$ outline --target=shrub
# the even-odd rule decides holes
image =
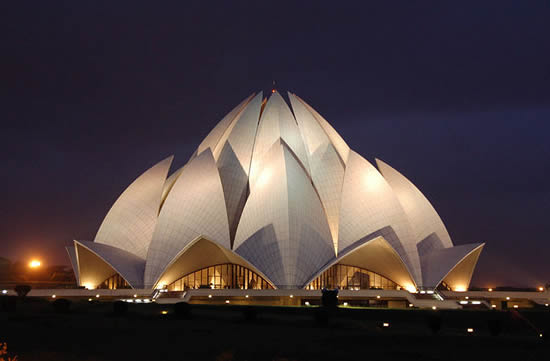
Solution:
[[[113,313],[117,316],[123,316],[127,314],[128,310],[128,303],[118,300],[120,301],[115,301],[113,304]]]
[[[71,301],[70,301],[66,299],[56,299],[52,304],[53,308],[56,313],[68,313],[70,310],[71,305]]]
[[[17,293],[19,297],[23,298],[30,292],[31,288],[31,286],[29,285],[16,285],[14,288],[15,292]]]
[[[246,321],[253,321],[257,319],[257,309],[251,306],[248,306],[243,309],[243,316]]]
[[[436,314],[431,314],[426,317],[426,321],[428,328],[433,332],[431,333],[436,334],[441,330],[442,324],[442,320],[440,316]]]
[[[185,302],[179,302],[174,305],[174,308],[175,316],[180,319],[187,319],[191,318],[191,306],[189,303]]]
[[[338,294],[338,290],[336,289],[332,290],[326,289],[322,289],[322,294],[321,303],[323,307],[328,309],[332,309],[336,308],[338,304],[338,300],[337,296]]]
[[[488,322],[488,327],[489,331],[492,336],[497,336],[501,333],[502,329],[502,325],[500,320],[496,319],[490,319],[486,322]]]
[[[327,309],[323,308],[317,308],[314,313],[314,315],[315,323],[320,326],[324,326],[328,325],[329,319],[329,312]]]
[[[17,303],[16,302],[16,297],[14,296],[1,296],[0,299],[0,311],[7,312],[15,312]]]

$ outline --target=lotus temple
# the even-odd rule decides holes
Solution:
[[[328,121],[297,95],[288,92],[289,104],[275,89],[268,97],[254,93],[230,111],[209,133],[183,167],[172,170],[173,155],[162,160],[140,175],[125,189],[107,213],[93,240],[75,240],[67,249],[79,285],[89,290],[137,292],[167,292],[177,298],[195,294],[196,300],[219,297],[227,302],[232,297],[264,297],[264,303],[279,303],[290,297],[305,299],[325,288],[368,298],[374,295],[406,300],[402,295],[446,291],[466,291],[484,243],[454,245],[443,222],[429,201],[414,184],[384,161],[377,159],[373,164],[351,149]]]

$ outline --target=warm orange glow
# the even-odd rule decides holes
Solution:
[[[37,268],[41,266],[41,262],[38,260],[33,260],[29,263],[29,267],[32,268]]]
[[[457,292],[463,292],[467,291],[467,288],[464,286],[456,286],[455,288],[454,286],[454,291]]]
[[[540,286],[539,285],[538,289],[541,293],[542,292],[544,291],[544,287]]]
[[[489,288],[488,291],[491,292],[494,290],[491,288]]]
[[[272,93],[275,93],[276,91],[276,89],[272,89]]]

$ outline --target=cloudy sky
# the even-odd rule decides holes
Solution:
[[[455,243],[487,242],[472,283],[479,286],[518,285],[534,286],[550,280],[550,40],[550,3],[544,1],[378,2],[186,2],[35,2],[0,4],[0,117],[3,126],[0,133],[1,181],[0,256],[22,261],[38,255],[47,263],[68,264],[63,245],[73,239],[92,240],[106,212],[126,186],[143,171],[169,154],[176,154],[175,167],[184,164],[204,136],[229,110],[254,91],[269,91],[274,79],[280,92],[294,91],[320,112],[356,151],[370,160],[380,158],[403,173],[420,188],[438,210]]]

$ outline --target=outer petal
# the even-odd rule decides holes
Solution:
[[[381,275],[389,279],[408,290],[411,291],[416,289],[414,280],[403,261],[399,255],[387,240],[395,236],[393,231],[389,226],[387,228],[370,235],[359,241],[347,249],[336,259],[327,264],[320,270],[309,280],[308,284],[325,271],[332,266],[336,264],[344,264],[364,268]]]
[[[381,172],[394,191],[410,221],[416,242],[420,242],[431,234],[435,232],[445,247],[452,247],[452,242],[448,233],[441,219],[431,204],[418,188],[400,173],[382,161],[377,159],[376,162]]]
[[[479,256],[484,246],[484,244],[469,244],[445,248],[432,249],[429,253],[420,253],[425,288],[426,287],[435,288],[444,280],[453,290],[467,290],[471,277]]]
[[[78,267],[78,263],[75,246],[74,245],[72,246],[67,246],[66,248],[75,276],[75,278],[77,285],[80,285],[79,274]]]
[[[157,287],[167,285],[173,282],[179,278],[192,272],[206,267],[218,264],[227,263],[239,264],[252,270],[257,273],[269,282],[269,279],[262,274],[258,269],[234,252],[226,248],[215,242],[210,241],[205,238],[199,237],[185,247],[166,269],[159,279]]]
[[[228,222],[223,191],[219,174],[214,161],[211,151],[208,149],[188,163],[176,181],[163,205],[147,256],[147,262],[145,274],[145,286],[150,287],[156,283],[158,278],[173,259],[188,243],[200,236],[205,237],[219,243],[225,247],[230,249],[230,242]]]
[[[145,258],[155,227],[160,206],[162,191],[173,157],[170,156],[157,164],[138,177],[120,196],[109,211],[102,223],[95,238],[95,242],[105,244],[128,251],[140,257]]]
[[[263,167],[259,173],[244,210],[235,239],[235,251],[258,268],[279,288],[301,288],[312,275],[334,255],[330,231],[320,201],[305,172],[292,153],[283,142],[273,144],[271,150],[264,157]]]
[[[397,236],[395,240],[388,240],[404,261],[419,287],[422,282],[420,264],[416,247],[407,218],[399,202],[393,193],[392,189],[376,169],[367,161],[352,150],[349,155],[344,181],[340,214],[339,237],[339,249],[344,249],[363,237],[390,225]]]
[[[143,288],[143,277],[145,266],[145,260],[138,257],[133,254],[121,249],[106,245],[93,242],[79,241],[74,241],[77,256],[80,281],[80,285],[90,285],[95,287],[109,277],[117,273],[125,279],[132,288]]]

